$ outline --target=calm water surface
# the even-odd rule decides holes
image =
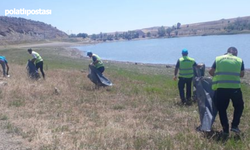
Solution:
[[[164,64],[174,64],[178,61],[176,60],[181,57],[181,51],[184,47],[189,50],[189,56],[194,58],[197,63],[205,63],[207,67],[210,67],[214,61],[216,56],[221,55],[225,53],[229,47],[233,46],[238,49],[238,56],[242,58],[245,64],[245,68],[250,68],[250,34],[242,34],[238,35],[230,35],[208,36],[187,37],[179,38],[153,39],[148,40],[130,41],[115,42],[109,43],[104,43],[93,45],[75,47],[85,52],[90,51],[97,54],[103,59],[109,60],[124,61],[143,63]]]

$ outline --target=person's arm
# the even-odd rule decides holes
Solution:
[[[36,55],[32,53],[31,56],[32,54],[33,59],[30,60],[34,63],[37,58],[37,56]]]
[[[212,68],[209,70],[209,74],[212,76],[214,76],[215,70],[216,69]]]
[[[209,74],[212,76],[214,76],[216,67],[216,63],[214,62],[210,70],[209,69]]]
[[[240,77],[244,77],[245,71],[244,66],[244,62],[242,62],[241,70],[240,75]]]
[[[6,64],[7,70],[6,74],[9,75],[9,67],[7,62]]]
[[[244,70],[240,72],[240,77],[244,77],[245,71]]]
[[[179,67],[179,60],[178,60],[175,67],[174,76],[173,80],[176,80],[177,79],[177,75]]]
[[[174,78],[172,79],[176,80],[177,78],[178,68],[175,68],[174,74]]]
[[[96,65],[99,61],[95,56],[92,56],[93,64]]]

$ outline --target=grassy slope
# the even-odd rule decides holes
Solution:
[[[25,49],[4,49],[0,50],[1,54],[7,56],[10,63],[11,71],[11,78],[5,79],[9,84],[0,90],[0,119],[4,126],[9,132],[22,137],[26,142],[24,143],[35,149],[43,150],[56,149],[148,149],[226,149],[249,149],[250,132],[248,115],[250,115],[249,108],[249,87],[244,84],[243,88],[243,92],[245,100],[245,108],[240,127],[245,133],[240,140],[235,140],[233,133],[227,142],[223,143],[216,141],[216,137],[208,137],[203,134],[196,132],[195,129],[199,124],[198,108],[195,104],[185,107],[179,105],[177,82],[172,80],[173,69],[158,65],[136,65],[128,63],[122,63],[106,62],[106,70],[105,75],[114,83],[113,87],[94,89],[94,85],[87,79],[87,66],[89,61],[85,59],[71,58],[66,56],[68,52],[61,48],[35,48],[43,57],[45,61],[47,80],[32,81],[27,78],[25,70],[25,64],[29,56]],[[218,118],[214,124],[214,130],[219,131],[221,128]],[[232,107],[230,104],[229,111],[229,118],[232,119]],[[56,94],[55,88],[59,89],[60,94]]]

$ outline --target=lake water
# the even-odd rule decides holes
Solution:
[[[238,49],[238,56],[242,58],[245,64],[245,68],[250,68],[250,53],[250,34],[240,34],[238,35],[198,36],[194,37],[171,38],[130,41],[115,42],[103,43],[91,45],[76,47],[80,50],[85,52],[90,51],[98,55],[103,59],[108,60],[125,61],[141,63],[166,64],[176,64],[177,60],[181,57],[181,50],[184,48],[188,49],[189,53],[189,56],[195,59],[197,63],[205,63],[207,67],[210,67],[214,61],[216,56],[222,55],[226,52],[229,47],[233,46]]]

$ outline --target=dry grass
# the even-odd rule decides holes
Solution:
[[[22,137],[27,145],[33,149],[44,150],[76,150],[81,149],[88,150],[99,149],[128,150],[151,149],[170,149],[191,149],[249,149],[250,145],[248,144],[249,138],[249,102],[248,86],[244,86],[244,91],[246,106],[240,127],[246,134],[239,140],[235,140],[232,134],[228,142],[224,143],[218,142],[211,137],[207,137],[203,134],[195,131],[195,129],[199,124],[199,117],[196,104],[189,106],[179,106],[179,101],[177,88],[177,83],[171,80],[172,68],[167,69],[162,66],[158,66],[108,63],[105,75],[114,83],[114,87],[95,89],[93,84],[88,80],[86,68],[83,73],[76,69],[67,70],[65,69],[52,69],[46,70],[47,80],[34,81],[27,78],[24,65],[11,64],[11,78],[4,79],[9,84],[0,90],[0,121],[5,123],[5,127],[9,132]],[[221,129],[220,124],[217,118],[213,128],[217,131]],[[230,120],[232,117],[232,113],[230,113]],[[231,105],[229,110],[232,111]]]

